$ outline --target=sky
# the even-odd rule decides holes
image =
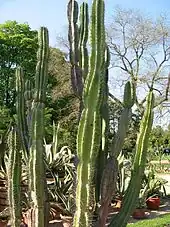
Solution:
[[[48,27],[50,38],[50,45],[58,48],[56,39],[57,35],[67,36],[66,32],[67,24],[68,24],[67,19],[67,6],[68,0],[0,0],[0,23],[3,23],[8,20],[15,20],[20,23],[28,23],[32,29],[39,29],[40,26],[44,26]],[[159,16],[162,13],[166,13],[170,15],[170,0],[105,0],[105,10],[106,22],[110,22],[114,12],[115,7],[118,6],[128,9],[130,8],[139,10],[144,13],[153,17]],[[83,0],[91,5],[92,0]],[[77,0],[80,5],[84,1],[82,0]]]
[[[67,17],[66,12],[68,0],[0,0],[0,23],[3,23],[8,20],[15,20],[18,22],[23,23],[27,22],[32,29],[37,29],[41,26],[47,26],[49,30],[50,38],[50,44],[55,47],[56,43],[56,35],[63,35],[66,31],[67,21]],[[106,16],[107,21],[111,20],[111,15],[112,17],[114,11],[114,7],[118,5],[127,8],[131,8],[138,9],[143,12],[149,14],[154,17],[158,15],[163,12],[170,13],[170,0],[110,0],[105,0]],[[91,6],[92,0],[86,0]],[[83,0],[78,0],[78,3],[82,4]]]

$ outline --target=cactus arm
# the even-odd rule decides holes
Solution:
[[[30,137],[30,128],[32,116],[32,109],[33,93],[33,86],[30,80],[26,80],[25,85],[25,91],[24,96],[27,109],[27,122],[29,134]]]
[[[23,150],[24,152],[24,156],[25,160],[28,160],[29,150],[28,144],[29,138],[27,122],[25,112],[25,106],[24,93],[25,89],[23,77],[24,77],[23,69],[20,67],[19,66],[16,70],[16,90],[17,94],[16,101],[16,106],[17,120],[17,124],[19,129],[20,137],[22,141]]]
[[[70,46],[70,50],[69,55],[70,55],[71,71],[71,77],[72,87],[75,94],[81,99],[83,86],[82,83],[82,74],[81,70],[79,66],[79,51],[78,47],[79,39],[79,31],[77,23],[78,17],[78,3],[74,0],[70,0],[68,4],[67,13],[69,23],[69,27],[68,38]]]
[[[18,141],[18,136],[16,130],[13,128],[12,128],[9,134],[8,142],[9,152],[8,172],[8,197],[10,210],[11,226],[16,227],[20,226],[21,220],[21,195],[20,197],[21,189],[21,156],[20,147]]]
[[[139,135],[138,135],[136,151],[133,167],[132,172],[132,176],[127,190],[123,201],[123,205],[119,214],[118,214],[111,220],[110,227],[114,226],[115,227],[122,226],[122,227],[126,226],[127,223],[130,215],[133,210],[140,191],[142,175],[143,175],[146,161],[146,156],[148,144],[149,136],[152,127],[153,119],[154,96],[153,91],[152,90],[150,92],[147,98],[147,106],[141,123]]]
[[[77,140],[77,153],[79,160],[77,171],[77,179],[76,202],[76,212],[74,218],[73,226],[76,227],[81,226],[88,227],[90,226],[89,213],[90,198],[91,190],[90,190],[92,181],[94,174],[94,168],[95,162],[98,152],[100,146],[101,136],[101,118],[100,113],[102,93],[101,95],[101,89],[103,81],[103,67],[105,47],[104,17],[104,1],[100,0],[94,0],[92,6],[91,27],[90,31],[91,37],[91,48],[90,65],[83,92],[83,96],[84,108],[81,117],[79,125]]]
[[[88,4],[86,3],[84,1],[80,7],[80,18],[79,39],[79,47],[78,45],[79,51],[79,65],[81,69],[82,73],[82,81],[83,79],[85,83],[85,81],[88,71],[88,51],[86,45],[87,47],[88,33],[89,18],[88,13]]]
[[[112,144],[112,147],[111,156],[114,156],[116,159],[121,152],[128,129],[132,113],[132,107],[134,103],[134,91],[133,84],[129,81],[125,84],[124,95],[123,106],[124,106],[122,111],[118,125],[118,130]]]
[[[34,102],[43,102],[44,104],[46,97],[46,90],[48,75],[48,67],[49,49],[48,32],[46,28],[45,27],[41,27],[41,28],[38,35],[39,47],[37,54],[37,58],[38,60],[36,68],[36,74],[35,87]]]

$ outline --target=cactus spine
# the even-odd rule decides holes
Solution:
[[[150,91],[147,98],[147,104],[145,112],[140,126],[140,130],[137,141],[137,144],[135,157],[132,171],[131,178],[128,188],[123,201],[123,205],[121,209],[121,212],[114,217],[111,222],[109,226],[112,227],[117,227],[121,226],[123,227],[127,225],[127,222],[130,215],[133,210],[136,201],[138,197],[141,186],[141,182],[142,176],[143,175],[146,161],[146,154],[148,145],[149,135],[152,127],[153,119],[153,118],[154,96],[153,91]]]
[[[37,227],[43,227],[47,224],[45,219],[47,215],[45,208],[47,204],[46,191],[46,183],[44,157],[44,148],[43,144],[44,134],[44,113],[46,90],[47,83],[48,55],[49,48],[48,31],[45,27],[41,27],[41,28],[38,34],[39,48],[37,56],[38,60],[36,68],[36,72],[35,89],[34,97],[32,105],[32,122],[30,136],[31,143],[30,150],[30,163],[29,167],[30,185],[31,197],[33,204],[35,213],[34,226]]]
[[[16,130],[13,128],[12,128],[9,134],[8,141],[9,154],[8,169],[8,196],[10,212],[11,226],[16,227],[20,226],[21,220],[21,197],[20,199],[21,191],[21,156],[20,147],[18,141],[18,136]]]
[[[104,0],[95,0],[92,5],[91,24],[90,30],[91,44],[91,51],[89,71],[86,78],[83,93],[83,99],[84,109],[83,109],[79,125],[78,133],[77,138],[77,153],[79,160],[77,171],[77,178],[76,201],[76,212],[74,218],[73,226],[76,227],[81,226],[88,227],[90,226],[89,213],[90,197],[91,189],[91,185],[94,175],[94,168],[97,155],[100,147],[101,135],[101,116],[100,112],[102,95],[102,84],[104,79],[103,70],[105,47],[105,40],[104,17]]]

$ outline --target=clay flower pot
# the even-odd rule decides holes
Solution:
[[[151,197],[153,198],[149,198],[146,200],[147,208],[151,210],[158,210],[160,206],[160,198],[158,197]]]
[[[0,220],[0,227],[6,227],[8,222],[6,221],[4,221]]]
[[[120,200],[118,200],[115,207],[119,210],[120,210],[122,203],[122,201]]]
[[[149,215],[146,215],[145,209],[135,209],[133,213],[132,212],[132,217],[135,219],[144,219]]]

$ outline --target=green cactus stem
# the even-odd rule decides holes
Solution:
[[[100,193],[101,181],[103,173],[107,160],[107,158],[109,150],[108,143],[109,125],[109,116],[108,97],[109,90],[108,87],[108,68],[110,64],[110,54],[108,46],[106,46],[105,55],[105,60],[104,75],[105,75],[103,83],[103,92],[102,90],[103,98],[101,107],[101,111],[102,123],[101,121],[102,127],[102,133],[101,146],[99,151],[98,158],[96,164],[96,202],[97,204],[100,200]]]
[[[30,134],[31,138],[30,157],[29,172],[30,180],[30,185],[31,197],[35,213],[34,222],[34,227],[43,227],[47,226],[48,220],[47,221],[48,213],[47,190],[45,169],[44,156],[44,146],[43,142],[44,138],[44,112],[46,93],[47,81],[47,77],[49,46],[48,29],[42,26],[38,34],[39,47],[37,56],[38,60],[36,68],[36,72],[35,89],[34,98],[32,106],[32,122]]]
[[[82,75],[82,79],[84,83],[88,72],[88,54],[87,45],[88,37],[89,21],[88,8],[88,4],[84,2],[83,2],[81,6],[80,7],[80,17],[79,22],[80,20],[79,35],[79,43],[78,48],[79,52],[79,66],[81,70]]]
[[[20,226],[21,220],[21,173],[21,165],[22,167],[21,160],[21,153],[19,144],[18,140],[18,136],[16,131],[15,128],[12,128],[9,134],[8,139],[9,156],[8,167],[7,174],[8,172],[8,198],[9,202],[10,214],[11,226],[16,227]]]
[[[108,208],[112,198],[115,195],[117,178],[118,172],[118,167],[117,158],[119,154],[122,149],[124,142],[127,133],[132,111],[131,109],[134,103],[134,90],[131,82],[128,81],[125,86],[124,93],[123,108],[118,125],[118,130],[113,140],[112,146],[111,148],[111,152],[109,153],[110,157],[107,162],[104,170],[101,182],[100,192],[101,196],[99,214],[99,218],[97,224],[98,227],[100,227],[105,226],[108,214]]]
[[[85,227],[90,227],[90,219],[89,210],[91,198],[91,184],[94,177],[94,169],[96,160],[100,146],[101,138],[101,113],[100,113],[102,101],[102,84],[104,80],[103,67],[104,63],[105,47],[105,38],[104,15],[104,0],[94,0],[92,6],[90,33],[91,54],[90,59],[89,71],[86,78],[83,93],[83,99],[84,109],[83,109],[79,125],[78,133],[77,138],[77,153],[79,160],[77,171],[77,178],[76,201],[76,212],[74,218],[73,226],[76,227],[82,226]]]
[[[67,14],[69,23],[69,27],[68,38],[70,46],[70,50],[69,55],[70,55],[71,71],[71,77],[72,87],[74,92],[81,101],[83,87],[82,80],[82,73],[81,69],[79,65],[79,51],[78,47],[79,43],[79,29],[77,24],[78,18],[78,13],[79,9],[78,4],[75,0],[70,0],[68,4]]]
[[[145,112],[141,122],[139,135],[138,135],[135,158],[132,171],[131,178],[128,188],[125,194],[125,196],[123,200],[123,204],[120,213],[118,214],[111,220],[110,227],[125,227],[127,224],[129,217],[133,210],[139,194],[141,186],[141,180],[144,173],[145,166],[146,160],[146,156],[148,145],[149,135],[151,131],[153,120],[154,95],[152,90],[150,91],[147,98],[147,104]]]
[[[25,102],[27,109],[27,122],[29,133],[30,133],[31,117],[32,113],[32,109],[33,93],[34,93],[33,86],[32,82],[30,80],[26,80],[25,85],[25,90],[24,94]]]
[[[17,123],[19,130],[21,141],[22,139],[22,143],[24,154],[25,160],[28,160],[29,150],[28,143],[29,145],[29,138],[27,122],[26,117],[26,113],[25,115],[26,109],[24,97],[25,88],[24,81],[24,76],[23,69],[20,67],[19,66],[16,70],[16,90],[17,94],[16,101],[16,107],[17,119]]]

